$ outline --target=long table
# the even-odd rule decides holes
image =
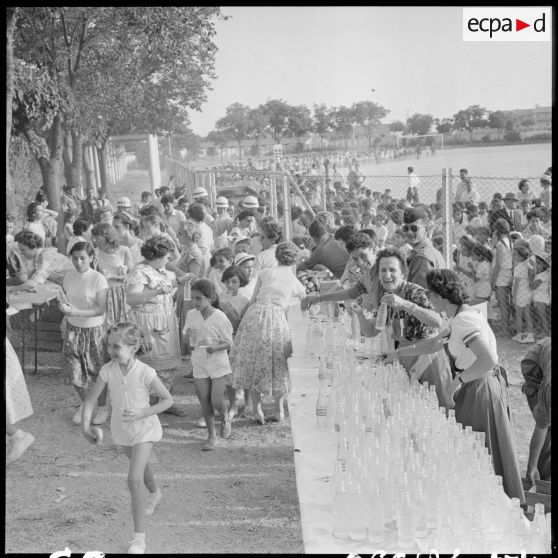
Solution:
[[[339,539],[333,536],[333,518],[331,510],[334,499],[332,477],[337,456],[337,434],[325,428],[318,428],[315,411],[318,388],[318,379],[317,358],[309,359],[305,357],[307,320],[301,311],[298,299],[293,299],[287,313],[293,341],[293,356],[289,362],[291,389],[288,398],[294,456],[295,471],[300,510],[303,541],[306,553],[334,554],[375,554],[380,546],[383,552],[391,554],[401,552],[396,539],[396,529],[386,530],[386,541],[380,545],[375,545],[367,541],[353,541],[346,539]],[[430,548],[420,548],[416,546],[405,551],[412,554],[430,552]]]
[[[34,354],[34,374],[36,374],[38,369],[38,323],[40,316],[40,310],[42,306],[57,298],[60,287],[56,284],[51,282],[47,282],[37,286],[36,292],[26,291],[17,292],[8,294],[7,299],[9,305],[8,314],[12,315],[20,311],[32,313],[34,324],[34,334],[33,338]],[[25,373],[25,365],[26,335],[25,320],[22,320],[22,325],[21,334],[22,338],[21,351],[21,361],[22,369]]]

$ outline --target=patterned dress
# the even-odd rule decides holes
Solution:
[[[233,387],[256,390],[263,394],[278,397],[284,396],[289,391],[289,384],[287,360],[292,354],[291,332],[287,322],[286,311],[287,304],[292,296],[304,297],[305,289],[288,266],[280,266],[261,271],[256,288],[257,293],[255,302],[249,307],[241,321],[230,354],[230,361],[233,374]]]
[[[151,349],[138,357],[142,362],[155,369],[164,385],[170,390],[174,381],[174,372],[180,362],[180,348],[178,328],[178,324],[173,305],[172,292],[171,293],[158,295],[142,305],[130,306],[129,314],[131,321],[141,328],[144,337],[151,346],[145,349]],[[144,285],[154,290],[166,285],[171,287],[174,273],[165,269],[157,270],[146,264],[140,263],[133,269],[125,280],[125,288],[134,285]]]

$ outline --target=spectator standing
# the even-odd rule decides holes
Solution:
[[[511,310],[511,297],[513,274],[512,249],[511,241],[509,236],[510,230],[508,221],[504,219],[499,219],[494,223],[493,244],[495,247],[495,256],[493,262],[493,269],[491,285],[492,289],[495,293],[503,324],[510,338],[513,334],[510,322]]]
[[[540,196],[539,196],[542,202],[545,207],[550,208],[551,206],[551,196],[552,198],[551,190],[551,186],[552,178],[546,174],[542,174],[540,177],[540,185],[542,189]]]
[[[185,215],[179,210],[174,208],[174,199],[172,195],[168,194],[161,197],[161,205],[163,209],[163,214],[162,218],[167,228],[172,228],[176,236],[178,236],[186,220]]]
[[[537,479],[551,481],[551,378],[552,374],[551,361],[551,338],[545,338],[537,343],[525,356],[521,362],[521,371],[525,380],[522,389],[535,420],[535,426],[531,440],[526,476],[527,479],[532,486]]]
[[[216,199],[217,216],[211,225],[212,230],[215,237],[229,234],[233,227],[234,222],[232,218],[229,214],[229,203],[226,197],[221,196]]]
[[[133,206],[133,215],[136,219],[140,219],[141,215],[141,210],[145,207],[151,204],[153,199],[151,192],[147,191],[143,191],[141,195],[140,201],[135,202]]]
[[[86,219],[93,224],[98,222],[98,217],[100,206],[98,201],[95,195],[95,190],[92,188],[88,188],[86,195],[86,199],[82,201],[81,206],[81,216]]]
[[[24,230],[28,230],[38,235],[41,239],[44,247],[52,246],[52,242],[47,242],[47,229],[45,223],[48,218],[51,217],[55,219],[59,215],[56,211],[45,209],[41,203],[37,202],[32,202],[27,207],[27,221],[24,226]],[[49,232],[49,241],[51,241],[51,235]]]
[[[408,167],[407,170],[408,171],[409,185],[407,192],[407,201],[415,205],[419,203],[419,197],[418,188],[420,184],[420,179],[414,171],[414,167]]]

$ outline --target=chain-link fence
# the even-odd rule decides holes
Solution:
[[[317,212],[327,210],[334,215],[336,226],[348,225],[373,228],[387,227],[390,232],[386,244],[397,246],[396,231],[401,229],[404,208],[410,205],[424,204],[430,211],[429,235],[434,245],[444,256],[448,266],[457,272],[476,303],[487,302],[489,319],[496,332],[524,343],[532,342],[536,337],[550,334],[551,299],[550,294],[551,225],[549,208],[544,204],[532,214],[541,191],[527,195],[518,189],[519,177],[472,177],[468,187],[459,176],[443,168],[438,175],[364,175],[353,164],[348,173],[341,172],[329,162],[326,173],[290,171],[284,166],[279,170],[242,170],[232,168],[191,172],[177,164],[168,172],[175,175],[178,184],[184,185],[190,198],[195,188],[201,186],[208,192],[211,208],[217,196],[224,195],[237,209],[246,195],[254,195],[273,217],[283,224],[286,238],[291,239],[293,228],[292,209],[296,206],[303,210],[296,212],[297,229],[310,223]],[[507,221],[511,234],[499,233],[494,237],[498,218]],[[503,200],[492,203],[497,193],[502,198],[515,199],[511,214]],[[363,214],[371,216],[364,225]],[[532,185],[537,184],[538,178],[530,178]]]

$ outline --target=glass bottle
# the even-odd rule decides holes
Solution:
[[[319,390],[316,404],[316,408],[317,426],[320,428],[327,428],[327,413],[326,390],[325,381],[319,381]]]
[[[385,536],[384,513],[380,491],[378,486],[370,489],[368,507],[367,525],[368,539],[371,543],[380,544],[385,541]]]
[[[375,329],[380,331],[385,329],[387,318],[387,314],[388,308],[385,303],[381,303],[377,313]]]
[[[348,491],[346,479],[342,474],[340,477],[336,488],[332,511],[333,519],[333,536],[344,539],[349,537],[349,510],[352,504],[351,501],[351,496]]]
[[[406,490],[400,497],[399,501],[396,520],[397,524],[397,543],[399,548],[406,549],[413,547],[415,543],[414,526],[414,519],[413,508],[409,494]]]

